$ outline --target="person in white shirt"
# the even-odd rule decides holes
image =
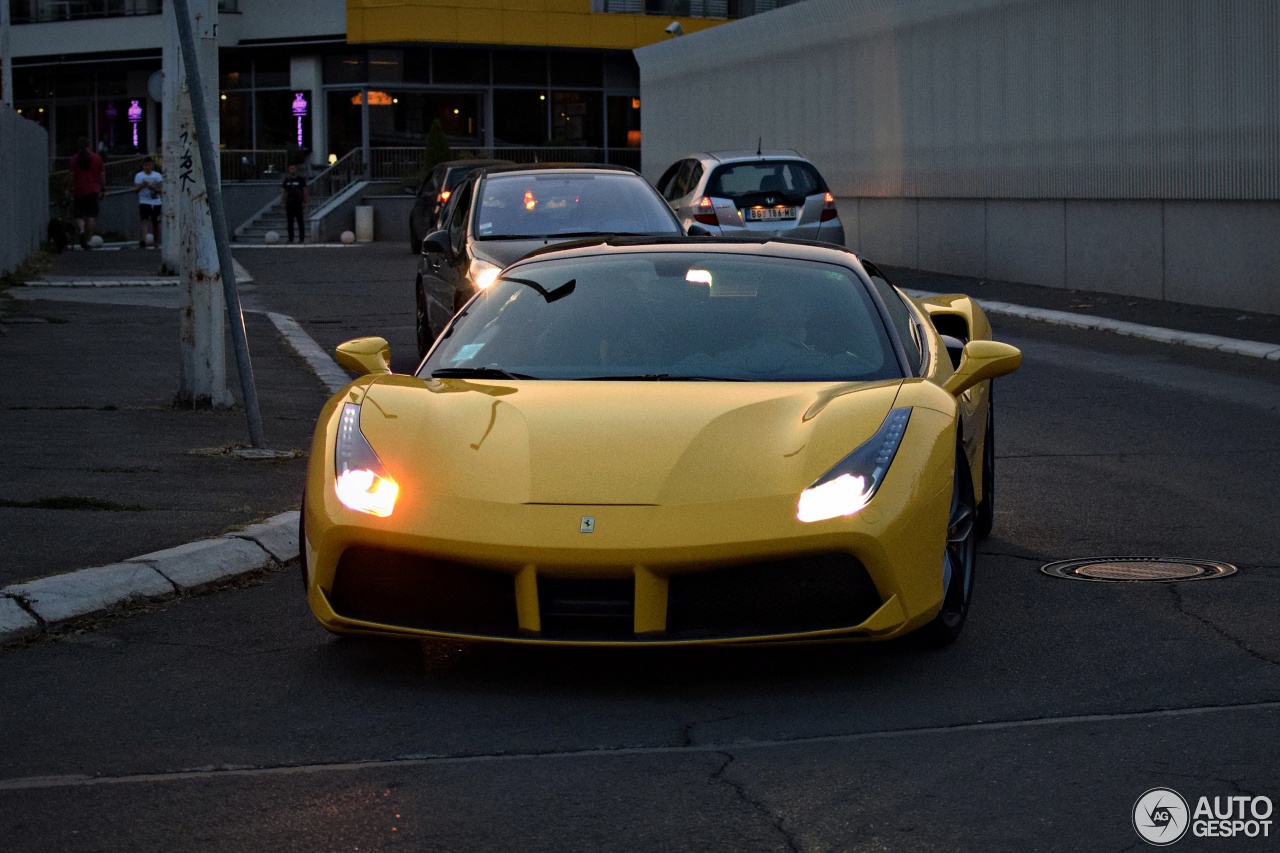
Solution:
[[[134,190],[139,195],[139,212],[141,227],[139,248],[147,248],[147,236],[151,234],[155,247],[160,247],[160,221],[162,197],[162,174],[154,169],[154,161],[148,158],[143,161],[142,170],[135,175]]]

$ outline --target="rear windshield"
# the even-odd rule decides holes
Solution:
[[[761,160],[723,165],[714,169],[708,184],[707,194],[711,196],[733,198],[763,192],[774,192],[807,196],[827,191],[827,187],[815,168],[806,162]]]
[[[641,253],[528,262],[514,267],[467,306],[425,361],[420,375],[462,376],[468,372],[504,371],[519,378],[595,380],[637,379],[759,381],[857,381],[902,377],[885,327],[865,285],[845,266],[749,254]]]
[[[491,175],[483,181],[482,195],[476,211],[475,234],[481,239],[587,236],[599,234],[634,235],[671,235],[680,233],[679,224],[667,204],[641,176],[632,174],[574,172],[549,174],[525,173]]]

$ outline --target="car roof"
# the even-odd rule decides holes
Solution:
[[[628,167],[611,164],[585,163],[561,163],[516,164],[490,167],[485,169],[485,174],[501,174],[523,172],[557,172],[580,171],[599,171],[614,172],[639,176],[637,171]]]
[[[443,167],[449,169],[463,167],[486,167],[512,163],[513,161],[502,159],[458,159],[460,160],[443,161],[437,164],[436,168]]]
[[[729,254],[781,256],[804,260],[860,264],[858,255],[844,247],[829,243],[789,238],[766,237],[750,238],[729,238],[672,236],[646,236],[624,237],[605,235],[555,244],[537,249],[524,256],[520,262],[549,256],[580,257],[603,254],[633,252],[637,249],[665,252],[706,251]]]
[[[757,160],[766,159],[796,159],[808,161],[799,152],[793,149],[766,149],[760,150],[734,149],[703,152],[691,156],[695,157],[723,162]]]

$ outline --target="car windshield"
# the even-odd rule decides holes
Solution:
[[[660,196],[638,175],[622,174],[573,172],[549,174],[523,173],[490,176],[483,181],[482,195],[476,213],[475,234],[480,239],[587,236],[597,234],[663,235],[680,233],[678,222]]]
[[[814,167],[807,163],[799,161],[773,161],[761,160],[724,165],[717,168],[710,177],[706,195],[719,197],[732,198],[764,192],[774,192],[797,196],[807,196],[826,191],[826,186]]]
[[[519,265],[478,295],[455,320],[421,367],[420,377],[686,381],[860,381],[902,377],[885,328],[865,285],[844,265],[720,252],[648,252],[537,261]]]

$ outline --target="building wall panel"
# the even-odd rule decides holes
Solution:
[[[1164,236],[1165,298],[1173,301],[1211,305],[1224,305],[1280,315],[1280,240],[1280,202],[1195,202],[1175,201],[1164,204]],[[1247,330],[1242,328],[1242,336],[1247,338]]]
[[[983,278],[987,277],[985,236],[986,228],[985,201],[975,199],[920,199],[918,203],[918,267],[922,269]]]
[[[676,156],[690,151],[738,148],[762,135],[766,146],[796,148],[816,162],[839,199],[849,244],[884,262],[1061,287],[1110,289],[1117,293],[1280,312],[1275,210],[1280,204],[1280,4],[1272,0],[809,0],[795,5],[637,50],[643,98],[644,175],[654,180]]]
[[[1162,205],[1160,201],[1122,200],[1072,200],[1067,202],[1064,209],[1065,283],[1068,288],[1114,293],[1158,300],[1163,298],[1164,259]]]
[[[1051,287],[1066,287],[1064,262],[1065,244],[1064,219],[1064,204],[1062,200],[1037,200],[1003,199],[988,201],[986,205],[987,217],[986,237],[987,275],[992,279],[1022,282]]]

